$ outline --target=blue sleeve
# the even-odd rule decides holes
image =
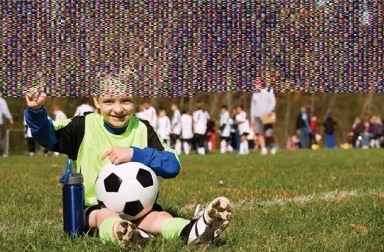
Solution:
[[[173,178],[177,176],[180,170],[180,164],[176,157],[174,153],[167,151],[160,151],[153,148],[147,147],[142,149],[137,147],[132,147],[134,150],[133,154],[132,161],[142,163],[151,168],[156,174],[158,176],[165,178]]]
[[[32,109],[27,106],[25,112],[25,119],[28,126],[30,127],[32,136],[34,137],[39,144],[48,149],[50,149],[57,143],[57,139],[55,134],[55,130],[52,121],[48,119],[47,112],[43,107],[39,109],[35,110]]]

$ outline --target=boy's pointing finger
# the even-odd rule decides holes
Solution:
[[[108,150],[103,154],[102,159],[103,160],[108,156],[109,156],[113,149],[112,148]]]

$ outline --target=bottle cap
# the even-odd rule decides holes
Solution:
[[[71,185],[78,184],[83,184],[84,180],[83,179],[83,175],[80,173],[71,173],[68,178],[68,180],[66,184],[73,184]]]

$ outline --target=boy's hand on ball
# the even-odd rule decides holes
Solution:
[[[133,148],[125,147],[113,147],[105,152],[102,157],[102,161],[103,160],[108,156],[111,162],[112,163],[116,165],[122,163],[128,162],[131,161],[133,154]]]

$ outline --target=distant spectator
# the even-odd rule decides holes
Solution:
[[[82,100],[82,104],[78,106],[75,112],[74,116],[82,116],[87,112],[94,112],[94,108],[90,105],[90,100],[87,98],[83,98]]]
[[[352,127],[352,128],[349,134],[350,138],[350,142],[353,147],[357,148],[362,147],[362,137],[364,130],[364,125],[360,118],[359,117],[355,117]]]
[[[300,142],[296,135],[291,135],[293,136],[288,137],[286,147],[287,150],[295,150],[299,149],[300,145]]]
[[[184,153],[188,155],[190,153],[193,136],[193,120],[191,114],[192,113],[188,113],[185,111],[184,110],[181,116],[181,128],[182,126],[181,135],[182,148],[184,152]]]
[[[335,147],[334,132],[336,123],[333,119],[330,113],[328,113],[325,120],[323,124],[325,131],[325,138],[326,148],[331,149]]]
[[[5,129],[4,125],[3,116],[5,116],[9,121],[12,126],[14,123],[13,118],[10,112],[6,101],[1,97],[0,98],[0,156],[5,156],[4,149],[4,143]]]
[[[274,132],[273,125],[271,124],[265,124],[264,126],[264,130],[265,146],[271,149],[271,153],[272,155],[276,154],[277,150],[278,150],[278,146]]]
[[[179,154],[181,153],[181,142],[180,137],[182,128],[181,121],[181,114],[177,103],[172,103],[171,108],[173,112],[172,118],[171,121],[171,136],[170,134],[171,141],[171,146],[174,146],[176,152]]]
[[[310,127],[309,116],[305,107],[301,107],[300,112],[297,117],[296,124],[296,128],[298,136],[299,134],[300,143],[300,147],[303,148],[310,148],[310,137],[311,131]]]
[[[317,117],[315,116],[311,116],[310,122],[311,136],[311,144],[315,144],[317,145],[318,143],[317,138],[318,140],[317,133]]]
[[[370,140],[372,136],[370,132],[370,125],[369,121],[365,121],[364,124],[364,129],[362,133],[362,148],[364,149],[368,149],[370,144]]]
[[[166,111],[164,108],[160,108],[159,111],[158,119],[156,126],[157,124],[157,130],[161,138],[169,145],[170,140],[171,124],[169,117],[166,115]]]
[[[254,87],[256,91],[252,96],[250,111],[251,125],[255,133],[258,137],[259,144],[261,148],[261,154],[263,155],[267,154],[267,150],[265,140],[265,126],[262,120],[263,116],[272,115],[276,105],[276,99],[274,94],[272,90],[268,90],[265,85],[261,78],[257,78],[254,82]]]
[[[369,131],[371,135],[370,143],[370,147],[373,148],[379,148],[381,144],[381,140],[383,135],[383,130],[384,132],[382,121],[380,117],[378,116],[372,116],[370,120],[370,129]]]

